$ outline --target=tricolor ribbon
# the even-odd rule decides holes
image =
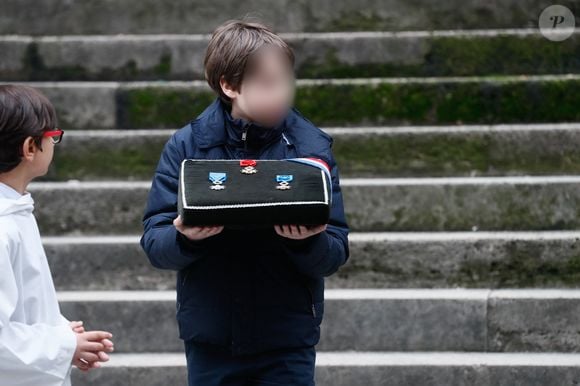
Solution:
[[[294,162],[298,163],[305,164],[316,167],[324,172],[326,176],[329,183],[330,191],[330,197],[332,197],[332,177],[330,169],[327,163],[323,160],[318,158],[310,157],[306,157],[302,158],[295,158],[285,159],[285,161]]]
[[[284,159],[287,161],[300,163],[309,165],[314,166],[324,171],[329,181],[332,181],[332,179],[329,166],[328,165],[324,160],[317,158],[292,158],[288,159]]]

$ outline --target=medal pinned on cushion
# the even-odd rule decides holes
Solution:
[[[293,175],[277,175],[275,180],[279,183],[276,187],[276,189],[281,190],[287,190],[291,189],[291,185],[290,184],[293,180]]]
[[[210,185],[210,189],[215,190],[221,190],[225,189],[225,187],[224,183],[227,179],[227,174],[223,172],[209,172],[209,179],[213,184],[214,185]]]
[[[257,162],[254,160],[240,160],[240,167],[242,167],[243,168],[239,171],[242,173],[248,175],[255,174],[259,171],[256,168]]]

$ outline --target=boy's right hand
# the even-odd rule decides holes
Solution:
[[[83,371],[87,371],[92,368],[99,368],[100,366],[99,362],[105,362],[109,360],[109,358],[106,352],[113,352],[113,345],[111,341],[112,335],[111,333],[103,331],[89,331],[89,332],[76,333],[77,344],[72,363],[76,367]]]
[[[197,227],[199,226],[191,227],[185,226],[182,221],[181,216],[178,216],[173,222],[173,223],[177,230],[189,239],[189,240],[196,241],[202,240],[218,234],[224,229],[224,226],[219,226]]]

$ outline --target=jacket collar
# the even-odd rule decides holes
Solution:
[[[270,128],[261,126],[255,123],[240,119],[234,119],[231,115],[229,106],[218,98],[199,116],[197,125],[192,125],[193,131],[197,146],[201,148],[206,148],[226,144],[236,147],[243,147],[247,149],[258,149],[282,137],[286,126],[286,119],[275,127]]]

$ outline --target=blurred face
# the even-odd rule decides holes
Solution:
[[[254,54],[249,60],[246,72],[239,91],[230,90],[226,84],[222,84],[222,88],[232,101],[232,115],[236,118],[243,118],[267,127],[274,127],[284,119],[293,102],[295,90],[295,80],[293,68],[285,53],[277,47],[264,47]]]

